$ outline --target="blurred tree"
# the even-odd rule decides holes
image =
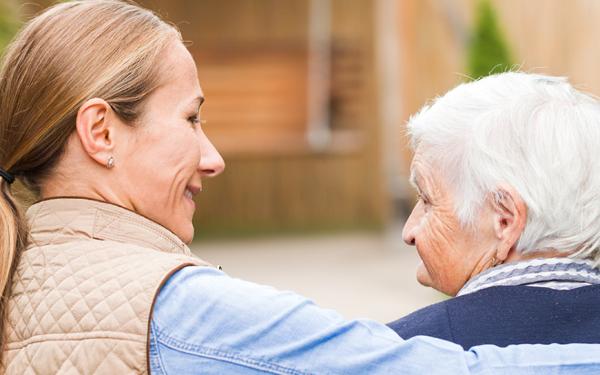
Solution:
[[[16,8],[16,4],[10,0],[0,0],[0,51],[1,53],[17,31],[20,25]]]
[[[512,66],[510,53],[504,36],[498,24],[496,13],[489,0],[479,0],[476,15],[475,28],[471,36],[468,51],[468,73],[471,78],[475,79],[495,73],[509,70]]]

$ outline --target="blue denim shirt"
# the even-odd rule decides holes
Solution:
[[[519,345],[501,349],[490,345],[476,347],[466,352],[456,344],[424,336],[403,340],[385,325],[369,320],[347,320],[334,311],[320,308],[305,298],[290,292],[285,292],[233,278],[215,269],[204,267],[186,267],[171,277],[160,291],[155,304],[151,326],[150,363],[152,374],[309,374],[558,374],[600,374],[600,345],[571,344],[567,345]]]

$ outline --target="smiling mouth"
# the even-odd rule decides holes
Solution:
[[[187,186],[185,190],[184,195],[185,197],[191,200],[193,200],[193,197],[202,191],[202,186]]]

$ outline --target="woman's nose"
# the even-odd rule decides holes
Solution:
[[[415,218],[414,209],[413,211],[407,220],[404,226],[402,233],[402,237],[405,243],[409,245],[414,246],[415,245],[416,231],[417,227]]]
[[[201,147],[201,159],[199,165],[199,170],[202,176],[210,177],[214,177],[218,175],[224,171],[225,167],[225,163],[222,157],[218,151],[206,136],[203,136]]]

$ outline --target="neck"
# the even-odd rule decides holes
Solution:
[[[510,250],[508,257],[500,263],[493,265],[492,263],[492,259],[486,258],[482,258],[473,269],[473,271],[467,280],[470,280],[482,272],[501,264],[512,263],[539,258],[554,258],[567,257],[574,252],[561,252],[552,249],[540,250],[536,250],[525,253],[518,253],[514,247]]]
[[[574,251],[565,252],[561,252],[553,249],[539,250],[528,251],[526,254],[518,253],[514,247],[509,253],[508,257],[506,259],[503,263],[507,263],[516,262],[538,258],[555,258],[566,257],[572,254]]]
[[[116,193],[110,190],[99,190],[94,188],[79,186],[75,183],[70,186],[60,185],[49,183],[43,185],[39,197],[41,200],[61,197],[75,197],[88,198],[94,200],[107,202],[132,210],[131,204],[120,199]]]

